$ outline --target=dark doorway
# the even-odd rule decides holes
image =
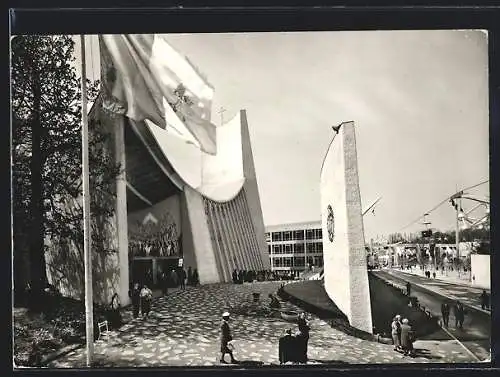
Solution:
[[[147,259],[141,260],[137,259],[132,262],[132,281],[137,282],[141,285],[145,284],[152,288],[153,286],[153,274],[152,259]]]

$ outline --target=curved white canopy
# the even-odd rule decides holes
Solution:
[[[223,125],[217,128],[217,155],[206,154],[192,144],[188,143],[169,132],[147,121],[146,124],[155,138],[163,153],[179,176],[183,179],[185,183],[209,199],[220,202],[228,201],[234,198],[242,189],[245,179],[243,169],[243,161],[240,111],[236,116]]]

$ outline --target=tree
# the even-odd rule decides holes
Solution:
[[[74,40],[69,36],[17,36],[12,41],[11,85],[12,91],[13,138],[14,256],[19,256],[23,248],[28,249],[31,290],[36,299],[46,285],[45,238],[71,239],[79,248],[83,243],[83,219],[81,203],[81,101],[80,80],[77,76],[73,62]],[[93,220],[113,214],[114,208],[111,202],[103,199],[113,194],[113,184],[119,169],[106,146],[111,136],[98,127],[94,127],[89,143],[91,172],[90,181],[92,191],[92,203],[91,208]],[[91,102],[98,94],[98,82],[88,82],[88,95]],[[98,231],[93,237],[93,241],[99,240],[100,235]],[[21,243],[26,237],[30,240],[29,245]]]

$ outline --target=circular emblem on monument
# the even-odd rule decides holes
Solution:
[[[327,227],[328,235],[330,242],[333,242],[334,238],[334,222],[335,222],[333,210],[331,206],[332,205],[328,205],[327,210]]]

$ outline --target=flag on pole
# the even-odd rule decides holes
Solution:
[[[196,145],[205,152],[211,154],[216,154],[216,130],[210,119],[211,106],[214,93],[214,89],[191,63],[168,44],[164,36],[156,34],[139,34],[123,35],[99,35],[101,58],[101,82],[103,95],[103,107],[112,112],[125,115],[136,121],[148,120],[160,127],[187,141]]]

